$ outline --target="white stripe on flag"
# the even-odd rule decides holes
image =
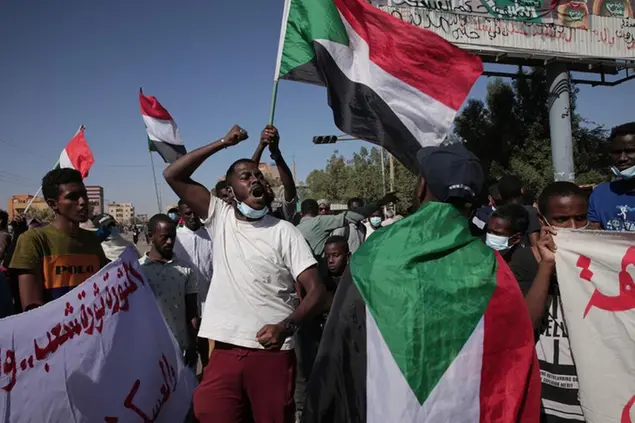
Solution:
[[[484,331],[484,321],[482,317],[476,328],[460,352],[421,406],[393,357],[380,332],[371,314],[367,309],[366,316],[367,356],[367,379],[366,383],[367,395],[367,423],[380,423],[393,422],[408,423],[431,422],[472,423],[480,421],[480,392]]]
[[[368,43],[354,31],[344,17],[340,14],[342,21],[346,28],[349,38],[349,46],[323,39],[317,40],[331,55],[339,68],[351,81],[366,85],[376,93],[391,109],[422,146],[438,145],[442,142],[451,126],[457,111],[447,106],[388,73],[370,60]]]
[[[60,154],[59,163],[59,167],[62,168],[68,168],[75,169],[75,168],[68,155],[66,149],[63,149],[62,153]]]
[[[146,128],[149,139],[153,141],[163,142],[174,145],[185,145],[182,139],[178,128],[174,120],[165,120],[157,119],[144,115],[142,115]]]

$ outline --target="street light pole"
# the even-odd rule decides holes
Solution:
[[[393,156],[390,152],[389,154],[389,161],[390,181],[390,192],[394,192],[394,167]]]

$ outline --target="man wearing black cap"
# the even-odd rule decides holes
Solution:
[[[418,152],[417,157],[419,172],[419,177],[415,193],[415,205],[418,207],[430,201],[453,204],[466,218],[470,215],[481,192],[484,182],[484,174],[480,162],[477,157],[460,144],[455,144],[445,147],[425,147]]]

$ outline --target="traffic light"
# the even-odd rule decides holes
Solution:
[[[313,139],[313,143],[316,144],[329,144],[336,143],[338,139],[338,137],[333,135],[331,136],[314,136]]]

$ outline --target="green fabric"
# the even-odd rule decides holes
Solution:
[[[326,39],[343,44],[348,46],[349,42],[346,30],[333,0],[286,0],[290,2],[288,19],[284,36],[284,45],[282,53],[279,78],[283,78],[294,69],[311,62],[314,57],[313,40]]]
[[[148,147],[150,152],[158,152],[158,151],[155,147],[154,143],[148,137],[147,139],[148,143]]]
[[[452,205],[430,202],[422,206],[415,214],[376,231],[353,255],[350,267],[353,280],[365,302],[394,358],[418,400],[422,404],[470,337],[484,313],[496,286],[496,259],[494,253],[480,240],[471,235],[467,221]]]

